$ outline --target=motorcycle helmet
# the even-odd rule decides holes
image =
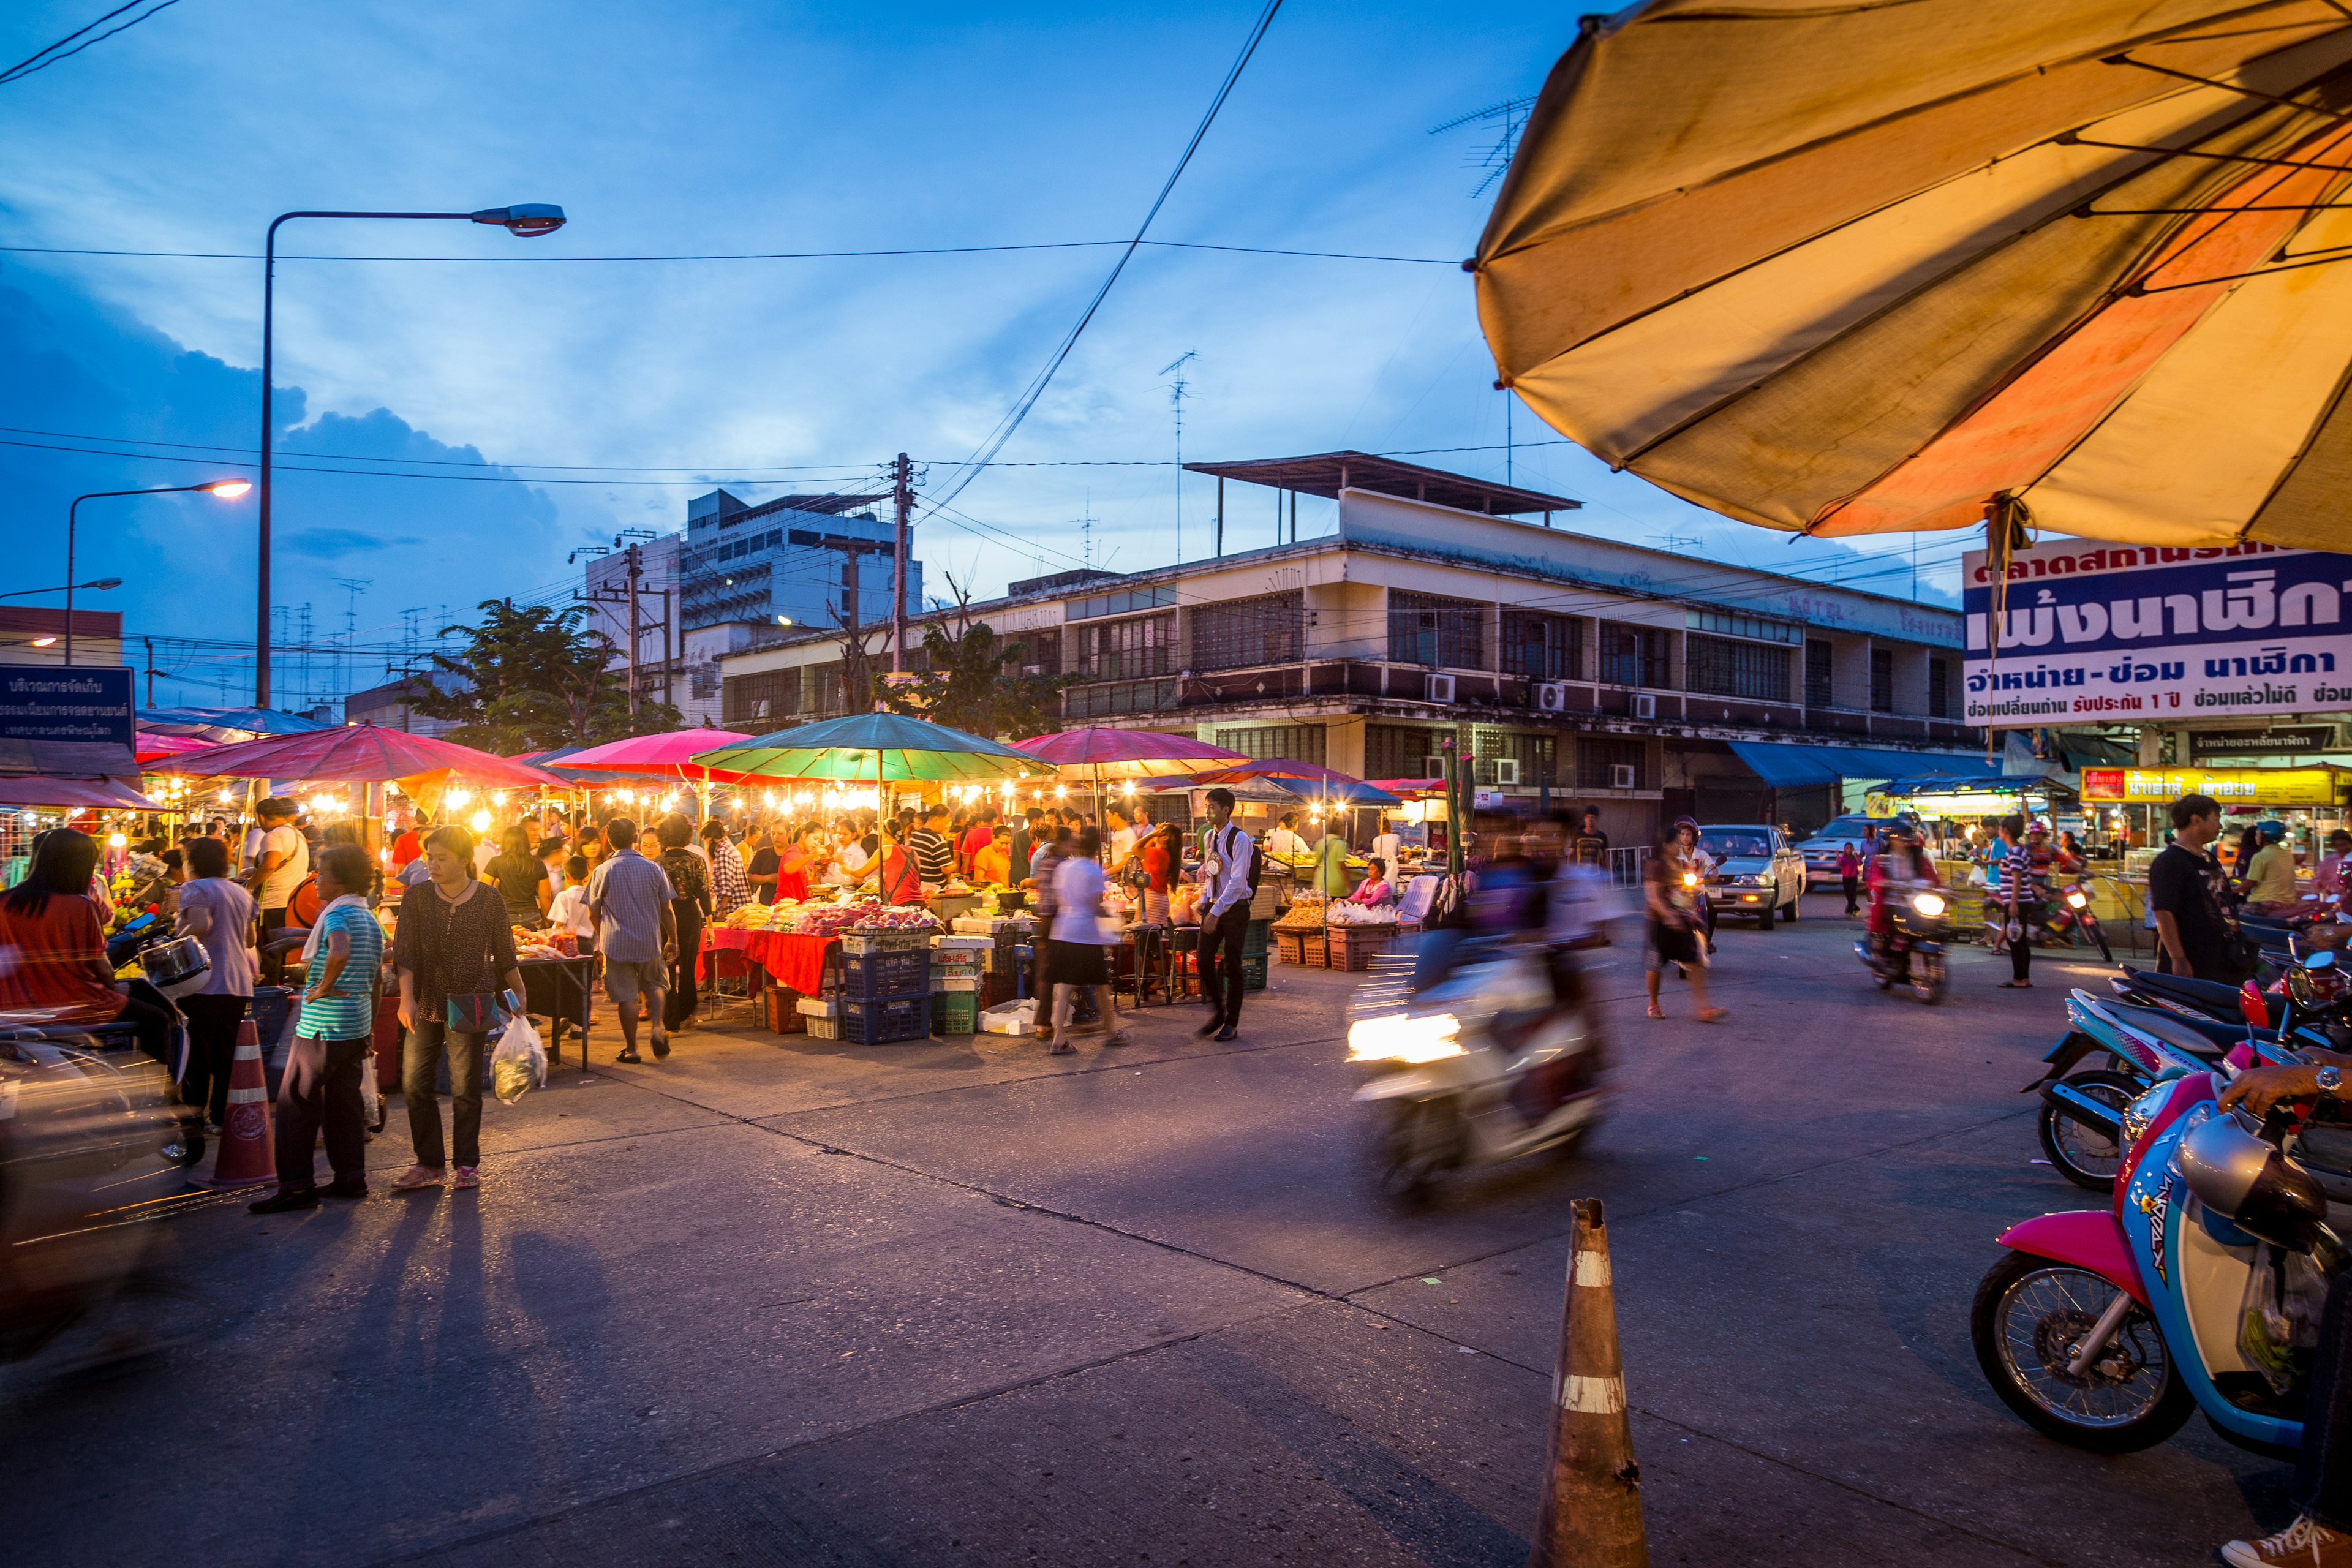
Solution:
[[[2237,1114],[2217,1111],[2189,1131],[2179,1144],[2178,1161],[2191,1190],[2207,1207],[2253,1236],[2290,1250],[2309,1250],[2325,1225],[2327,1199],[2315,1179],[2271,1143],[2255,1134]]]
[[[2263,842],[2267,843],[2282,841],[2286,834],[2285,824],[2274,819],[2267,819],[2257,824],[2257,831]]]

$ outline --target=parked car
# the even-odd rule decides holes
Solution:
[[[1834,819],[1795,846],[1804,861],[1810,887],[1839,888],[1838,856],[1848,843],[1863,853],[1865,832],[1882,831],[1891,823],[1904,818],[1877,818],[1860,814],[1850,814]]]
[[[1777,918],[1797,919],[1808,876],[1805,859],[1776,828],[1768,825],[1721,825],[1700,826],[1698,845],[1716,863],[1705,890],[1715,916],[1754,916],[1761,930],[1770,931]]]

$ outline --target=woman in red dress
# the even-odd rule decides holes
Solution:
[[[805,900],[809,891],[809,870],[814,856],[806,840],[810,830],[806,825],[796,823],[787,830],[784,842],[780,846],[775,900],[780,902],[786,900]]]

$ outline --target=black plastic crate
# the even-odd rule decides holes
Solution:
[[[846,1043],[878,1045],[926,1039],[930,1036],[930,994],[927,992],[912,996],[845,999],[838,1004],[839,1039]]]
[[[1261,953],[1254,956],[1245,954],[1242,960],[1243,991],[1246,993],[1265,990],[1267,984],[1267,957]]]
[[[1269,951],[1271,920],[1252,920],[1247,924],[1242,952],[1244,958],[1264,957]]]
[[[865,954],[842,953],[839,959],[841,978],[840,992],[845,998],[877,998],[925,994],[929,993],[931,952],[926,948]]]

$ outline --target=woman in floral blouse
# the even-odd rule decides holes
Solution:
[[[658,863],[668,875],[675,893],[672,903],[677,927],[677,955],[673,964],[672,983],[665,1004],[665,1029],[671,1034],[688,1027],[698,1005],[696,971],[702,945],[703,925],[714,911],[713,893],[709,867],[688,846],[693,837],[693,826],[684,815],[672,812],[658,823],[656,831],[662,849]]]

